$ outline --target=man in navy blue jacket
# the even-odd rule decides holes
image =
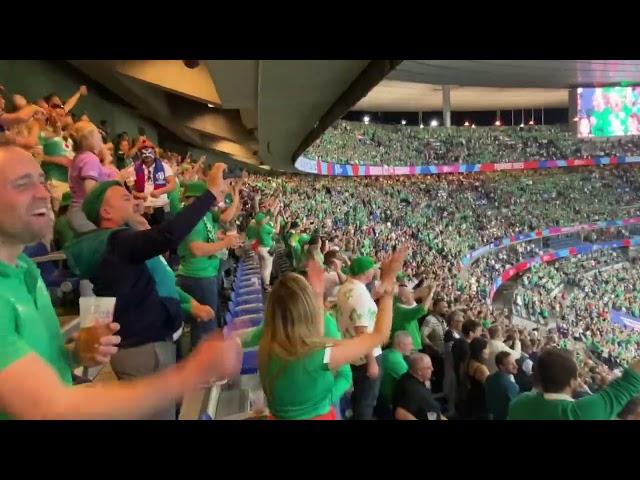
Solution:
[[[99,229],[80,237],[65,249],[71,267],[84,278],[88,278],[94,284],[94,293],[98,296],[117,297],[113,320],[120,324],[120,351],[110,359],[112,368],[119,379],[125,380],[146,376],[176,364],[175,341],[181,334],[185,310],[191,312],[192,299],[176,287],[175,275],[162,256],[166,251],[176,248],[214,204],[217,197],[221,202],[226,192],[223,172],[227,165],[216,163],[207,179],[207,190],[171,220],[147,230],[135,230],[128,227],[139,219],[133,208],[134,198],[118,181],[104,182],[95,187],[85,200],[83,210],[89,220],[98,225]],[[175,419],[175,409],[168,407],[154,415],[153,419]]]

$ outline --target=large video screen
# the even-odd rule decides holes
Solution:
[[[588,88],[577,88],[577,103],[578,137],[602,137],[632,135],[640,135],[640,86],[621,87]]]

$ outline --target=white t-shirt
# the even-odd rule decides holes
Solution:
[[[154,191],[153,170],[154,165],[152,164],[150,168],[143,164],[143,167],[145,179],[145,194],[149,196],[145,203],[145,206],[156,207],[168,206],[169,202],[167,194],[164,194],[157,198],[150,197],[150,193]],[[165,179],[170,176],[174,175],[173,171],[167,162],[161,161],[164,168],[164,173]],[[127,170],[129,180],[135,182],[135,170],[132,164]]]
[[[339,325],[343,338],[352,338],[356,336],[355,331],[355,327],[362,326],[367,327],[367,332],[372,332],[374,328],[377,314],[377,306],[363,282],[350,278],[339,288],[337,295],[337,302],[336,306]],[[362,357],[357,361],[351,363],[354,365],[362,365],[366,363],[366,358]],[[381,354],[381,347],[375,347],[372,352],[375,357]]]
[[[324,299],[332,299],[336,298],[340,285],[340,280],[338,274],[332,271],[330,272],[325,272],[325,286]]]

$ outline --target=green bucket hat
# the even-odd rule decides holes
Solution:
[[[375,261],[373,258],[366,256],[361,256],[352,260],[350,266],[350,272],[351,276],[358,276],[363,274],[377,266]]]
[[[124,187],[118,180],[110,180],[112,181],[101,182],[88,194],[83,203],[82,209],[88,220],[98,226],[100,222],[99,219],[99,214],[106,192],[112,187],[117,186]]]
[[[71,205],[71,199],[72,201],[71,192],[67,191],[63,193],[59,207],[67,207]]]
[[[207,191],[207,186],[204,182],[200,181],[189,182],[185,187],[184,194],[185,198],[192,197],[196,197],[201,195]]]

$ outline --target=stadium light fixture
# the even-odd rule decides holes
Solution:
[[[439,123],[436,119],[432,119],[434,120],[431,120],[430,125],[432,127],[436,127],[440,124]]]
[[[475,123],[471,125],[471,128],[476,128],[476,127]]]
[[[465,121],[464,124],[465,127],[469,127],[470,125],[468,121]]]
[[[424,128],[424,124],[422,123],[420,123],[419,127],[422,128]]]
[[[370,120],[370,117],[367,115],[366,114],[363,118],[363,122],[366,124],[368,124]]]
[[[536,123],[532,120],[531,120],[527,123],[530,125],[534,125]]]
[[[406,120],[404,119],[402,119],[401,122],[402,125],[406,125]]]
[[[522,124],[521,122],[520,127],[524,127],[525,126],[523,122]]]
[[[500,120],[495,120],[497,121],[493,124],[496,126],[501,126],[501,124]]]

